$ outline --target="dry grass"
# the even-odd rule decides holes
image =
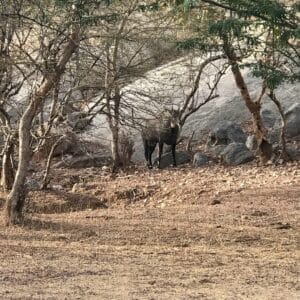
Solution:
[[[281,167],[258,168],[252,165],[235,168],[213,166],[202,169],[179,168],[161,171],[138,169],[114,178],[97,169],[75,170],[56,170],[53,184],[61,184],[62,189],[31,193],[26,209],[26,218],[22,227],[7,228],[1,225],[0,238],[0,299],[201,299],[296,299],[300,297],[298,277],[299,250],[297,245],[299,218],[300,180],[299,163]]]

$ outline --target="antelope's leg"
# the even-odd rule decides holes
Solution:
[[[159,144],[159,148],[158,163],[158,167],[161,168],[161,158],[163,151],[163,144],[161,141]]]
[[[173,166],[176,166],[177,165],[176,160],[176,144],[172,144],[172,152],[173,162]]]
[[[156,145],[152,146],[152,145],[148,147],[148,161],[147,159],[148,163],[148,167],[151,168],[152,168],[152,155],[155,149]]]
[[[144,141],[144,152],[145,158],[148,164],[148,145],[147,141]]]

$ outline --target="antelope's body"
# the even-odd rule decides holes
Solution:
[[[157,144],[159,144],[158,165],[159,169],[161,166],[161,158],[163,151],[163,145],[166,144],[171,146],[173,162],[173,165],[176,166],[176,146],[177,140],[179,133],[179,111],[172,111],[174,110],[165,112],[156,120],[148,121],[142,131],[142,136],[144,148],[145,160],[146,158],[148,168],[152,168],[152,155],[155,149]]]

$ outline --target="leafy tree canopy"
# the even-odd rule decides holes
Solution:
[[[240,59],[250,57],[254,58],[254,62],[241,64],[240,67],[250,67],[254,76],[263,78],[270,89],[274,89],[284,81],[288,81],[293,82],[300,79],[299,66],[300,68],[300,54],[298,46],[300,36],[299,17],[299,11],[300,5],[295,1],[263,0],[177,0],[172,2],[178,15],[185,16],[185,25],[189,27],[193,32],[192,36],[185,39],[179,42],[179,47],[186,49],[198,49],[206,51],[210,50],[221,51],[225,39],[232,44]]]

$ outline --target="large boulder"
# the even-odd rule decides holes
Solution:
[[[286,123],[286,128],[287,136],[292,137],[294,137],[300,135],[300,103],[296,103],[291,106],[285,111]]]
[[[268,131],[268,140],[271,144],[275,145],[278,145],[280,142],[281,127],[277,127],[281,125],[279,125],[276,123],[274,127]]]
[[[252,152],[247,148],[245,144],[241,143],[231,143],[223,150],[220,156],[221,156],[221,160],[225,163],[229,165],[234,165],[234,166],[249,162],[253,160],[254,156]]]
[[[112,159],[110,156],[104,155],[84,155],[82,156],[74,157],[70,157],[61,161],[57,163],[52,167],[57,168],[83,168],[96,167],[100,167],[108,165],[112,163]]]
[[[191,161],[191,153],[186,151],[176,151],[176,161],[177,165],[188,163]],[[173,162],[172,153],[165,153],[167,154],[163,154],[161,158],[161,168],[164,168],[173,164]],[[158,159],[157,157],[154,161],[154,165],[157,165],[158,163]]]
[[[209,132],[208,138],[206,146],[207,146],[207,151],[209,151],[212,156],[218,159],[220,158],[222,153],[223,153],[227,146],[233,143],[245,144],[247,136],[239,125],[235,123],[227,121],[224,121],[219,123],[214,129]]]
[[[82,155],[84,150],[80,148],[81,143],[77,136],[74,132],[68,131],[62,132],[52,128],[51,132],[44,142],[41,146],[39,150],[35,155],[35,158],[40,159],[46,158],[49,155],[53,145],[58,141],[59,141],[53,153],[53,157],[67,154],[76,155]]]
[[[245,144],[248,149],[252,151],[256,151],[257,149],[257,140],[255,135],[251,135],[249,136],[248,136]]]
[[[288,108],[285,112],[286,124],[286,135],[288,138],[292,138],[300,135],[300,103],[294,103],[293,105]],[[282,119],[277,119],[276,123],[274,125],[269,131],[268,138],[270,142],[274,144],[278,144],[280,141],[281,125],[282,127],[281,120]]]
[[[193,161],[193,166],[196,167],[204,166],[208,164],[209,162],[209,157],[206,155],[199,152],[197,152],[194,154]]]
[[[67,115],[66,123],[75,131],[82,131],[87,128],[87,127],[90,123],[90,119],[85,112],[73,112]]]
[[[218,145],[211,147],[208,146],[206,150],[210,153],[211,156],[217,159],[218,159],[223,151],[227,146],[228,145],[223,144],[222,145]]]
[[[289,156],[292,160],[300,160],[300,148],[299,150],[297,146],[290,145],[292,146],[290,146],[287,148],[287,152]]]
[[[217,145],[228,145],[231,143],[245,143],[247,138],[246,134],[244,132],[238,124],[232,122],[226,121],[219,123],[209,134],[207,143],[209,147],[213,147]]]
[[[264,125],[269,129],[273,128],[276,123],[277,121],[278,123],[278,113],[276,114],[274,110],[267,109],[263,109],[261,112],[261,115]]]

